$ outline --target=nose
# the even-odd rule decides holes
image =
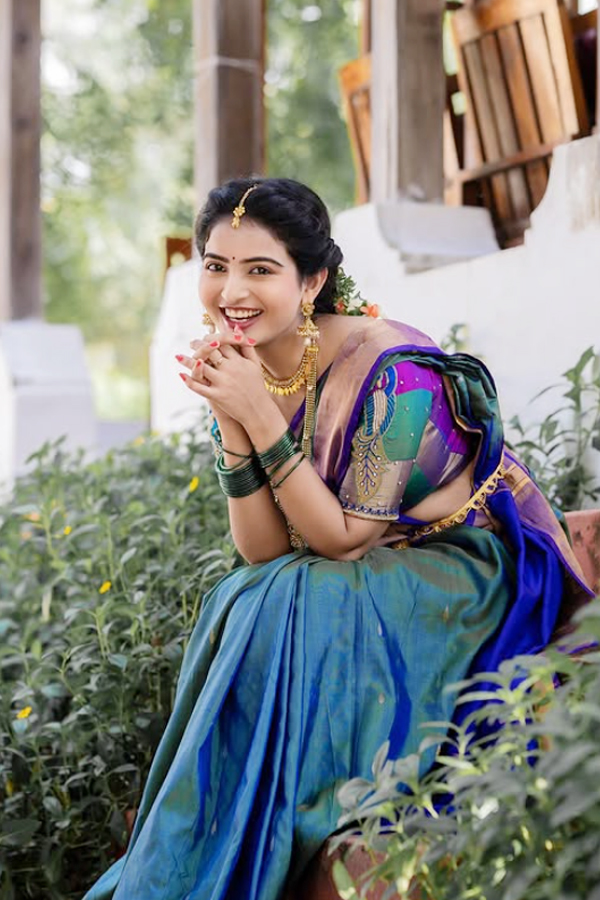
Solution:
[[[250,293],[244,278],[237,272],[229,271],[221,292],[221,295],[226,304],[231,305],[235,304],[235,302],[246,298]]]

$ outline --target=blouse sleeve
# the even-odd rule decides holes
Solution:
[[[472,457],[472,437],[460,428],[454,418],[440,373],[421,365],[397,358],[394,362],[387,361],[376,376],[364,403],[358,428],[353,439],[350,463],[339,493],[341,504],[345,512],[363,518],[397,521],[401,515],[458,474]]]

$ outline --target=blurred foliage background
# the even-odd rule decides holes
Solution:
[[[82,329],[87,346],[99,418],[147,418],[149,405],[147,377],[148,349],[160,301],[164,271],[163,246],[165,235],[189,234],[196,206],[193,185],[193,87],[192,0],[44,0],[42,185],[44,254],[45,315],[49,322],[75,323]],[[358,55],[358,0],[268,0],[268,52],[265,91],[267,114],[267,173],[305,180],[321,194],[334,212],[353,203],[354,173],[337,83],[338,66]]]

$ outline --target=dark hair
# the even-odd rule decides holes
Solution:
[[[295,263],[301,277],[310,276],[324,269],[328,269],[328,276],[315,302],[315,311],[323,313],[335,313],[336,277],[344,255],[331,237],[330,218],[326,207],[317,194],[305,185],[292,179],[252,177],[232,179],[211,190],[204,206],[197,216],[195,227],[195,240],[198,251],[202,257],[213,226],[222,219],[233,216],[233,211],[247,190],[254,185],[259,186],[250,193],[245,202],[246,214],[249,219],[261,224],[283,243]]]

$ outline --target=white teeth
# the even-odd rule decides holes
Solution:
[[[227,309],[226,307],[225,312],[226,316],[231,319],[248,319],[260,315],[262,311],[256,310],[241,310]]]

